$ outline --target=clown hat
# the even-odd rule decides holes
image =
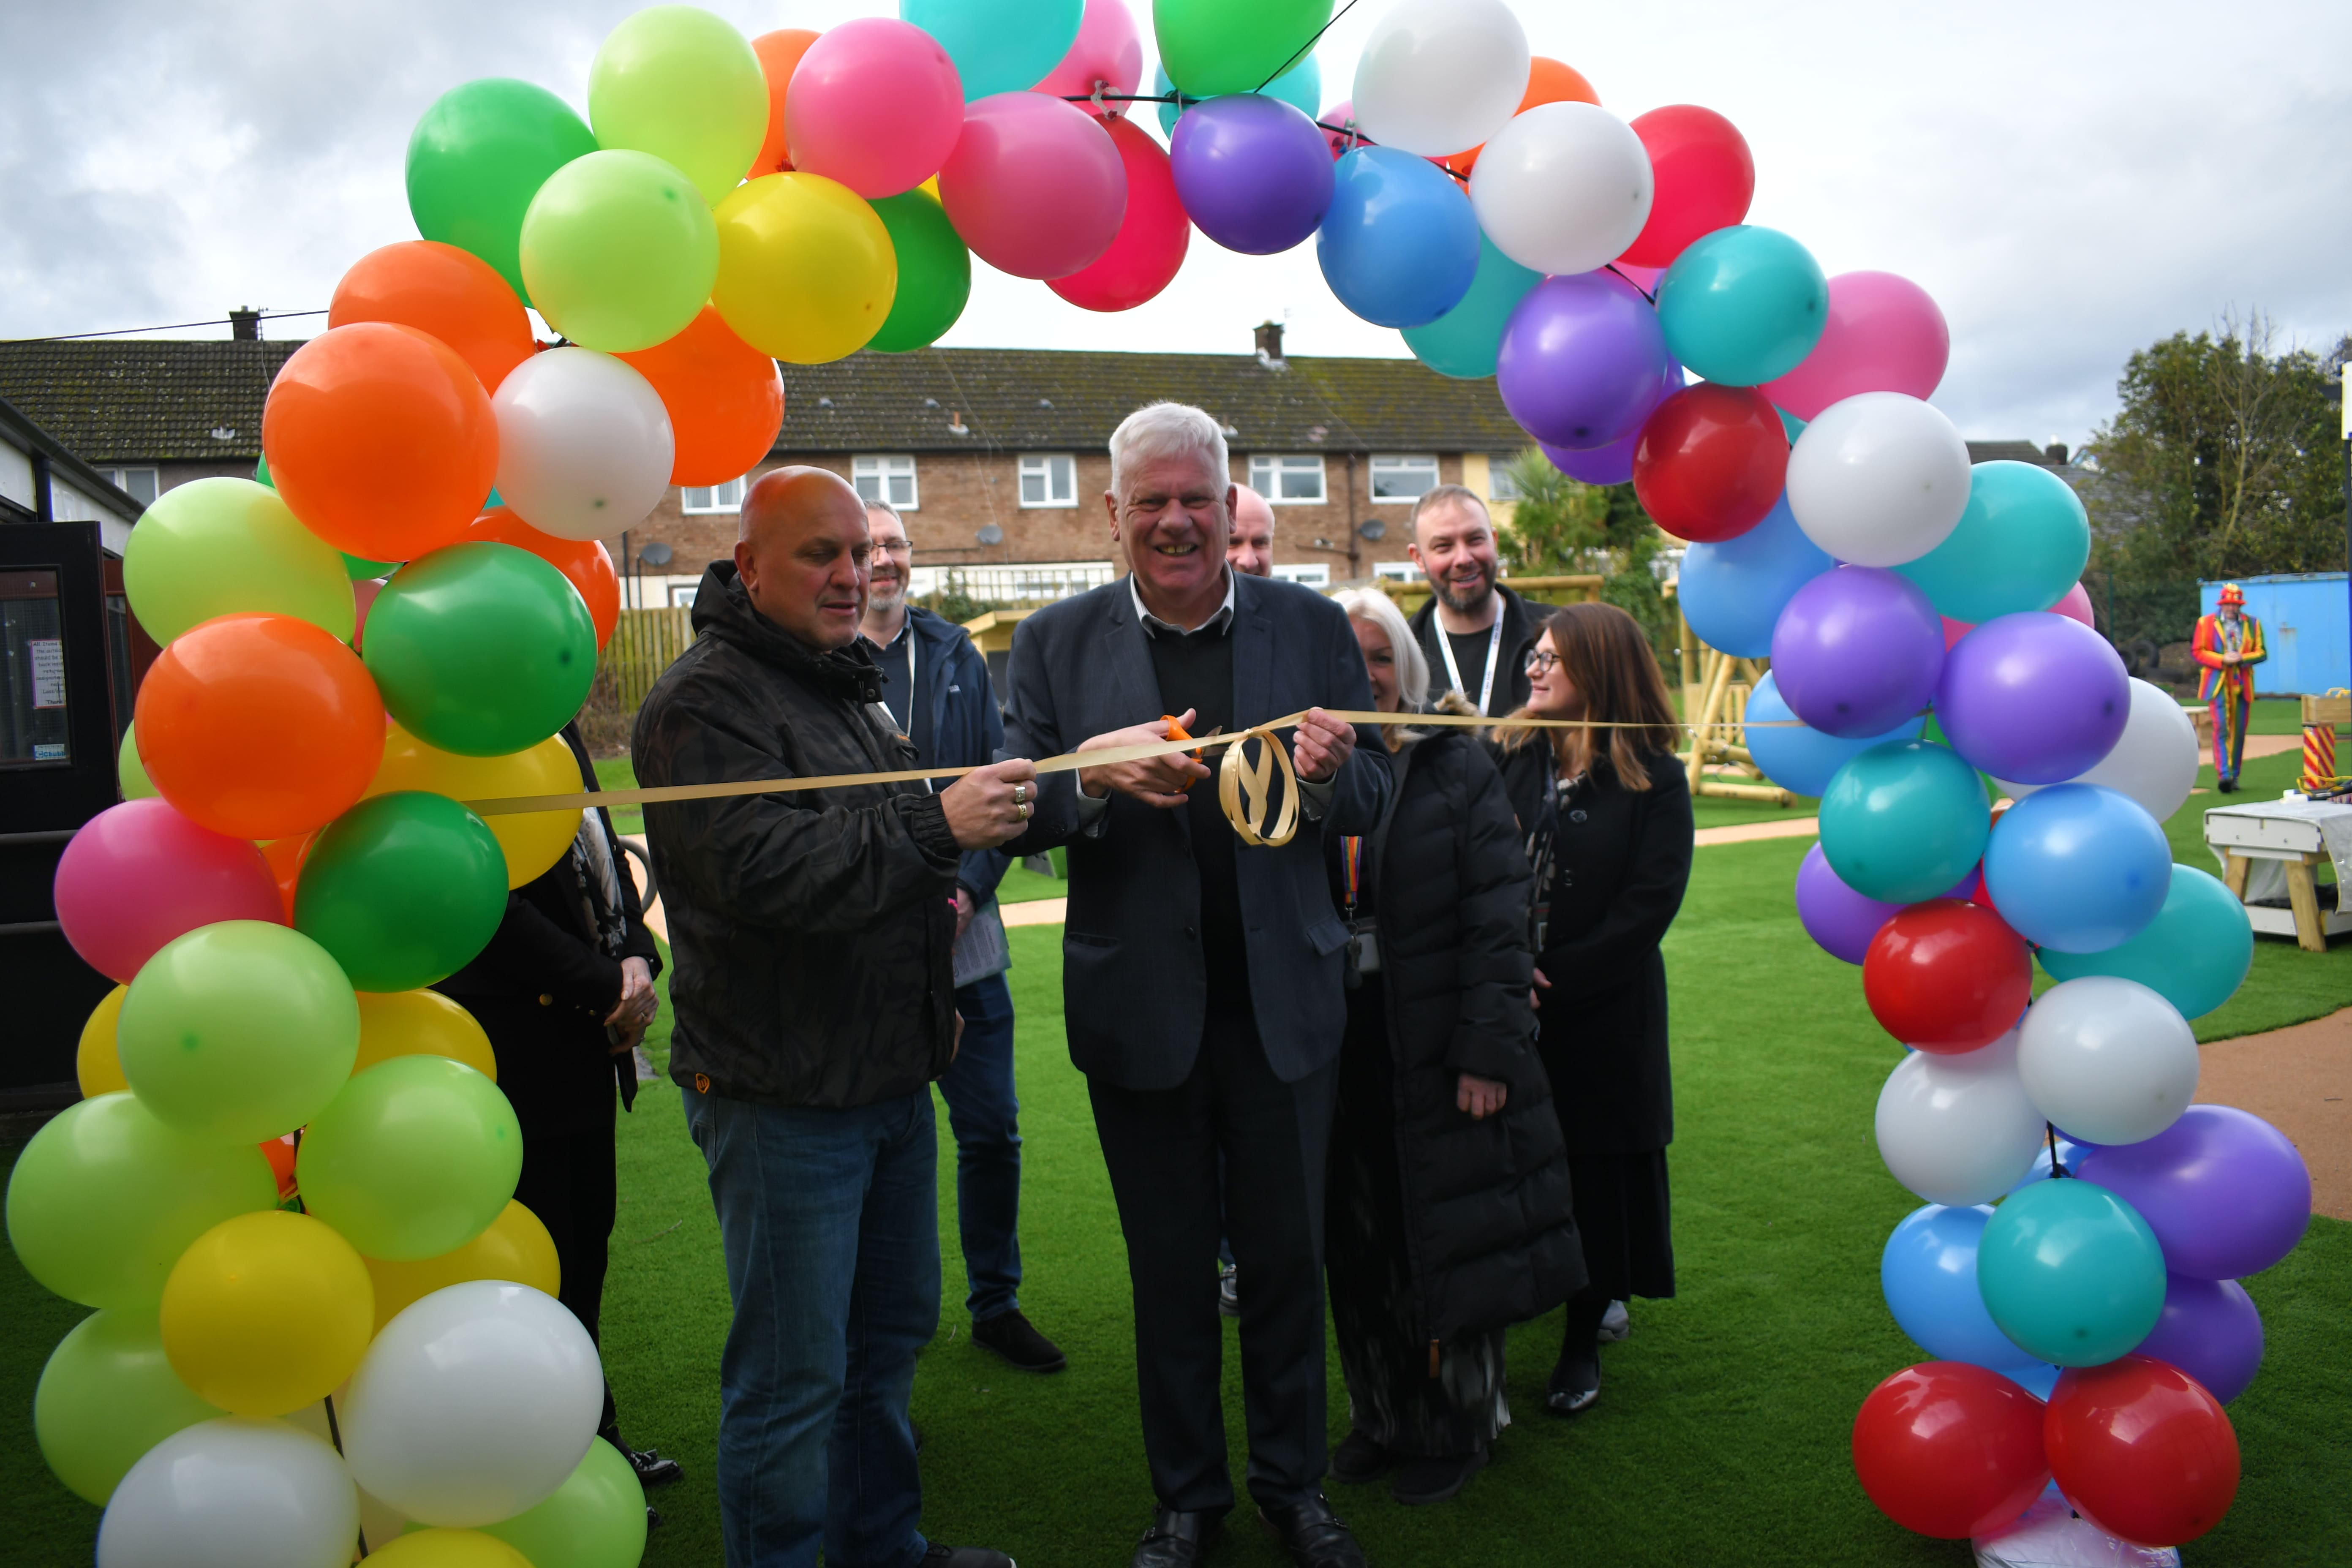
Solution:
[[[2245,603],[2245,596],[2240,585],[2234,583],[2226,583],[2221,586],[2218,598],[2218,604],[2224,605],[2242,605]]]

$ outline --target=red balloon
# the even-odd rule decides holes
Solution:
[[[1695,240],[1717,229],[1739,224],[1747,214],[1756,184],[1753,158],[1743,136],[1730,121],[1713,110],[1692,105],[1670,105],[1638,116],[1629,123],[1649,154],[1654,172],[1654,198],[1648,221],[1621,258],[1640,265],[1666,268]]]
[[[1126,172],[1128,196],[1125,216],[1117,237],[1097,260],[1077,271],[1046,282],[1054,292],[1080,308],[1105,312],[1129,310],[1155,297],[1174,279],[1187,255],[1191,224],[1176,191],[1170,157],[1150,135],[1126,118],[1111,117],[1103,121],[1119,153]]]
[[[1865,999],[1875,1018],[1898,1040],[1931,1054],[1959,1054],[1982,1047],[2013,1026],[2032,998],[2032,962],[2026,943],[1990,910],[1960,899],[1946,897],[1909,906],[1886,921],[1872,940],[1863,965]]]
[[[1977,1535],[2019,1517],[2045,1488],[2052,1473],[2043,1452],[2043,1406],[2030,1392],[1998,1373],[1967,1363],[1937,1362],[1913,1366],[1886,1378],[1865,1400],[1855,1420],[1852,1443],[1855,1474],[1873,1503],[1898,1524],[1927,1536],[1957,1540]]]
[[[2175,1546],[2207,1533],[2227,1514],[2241,1478],[2241,1456],[2234,1430],[2221,1404],[2189,1375],[2167,1363],[2136,1353],[2097,1367],[2066,1370],[2053,1390],[2043,1427],[2048,1458],[2061,1489],[2078,1511],[2114,1536],[2148,1547]]]
[[[1665,397],[1643,426],[1634,447],[1633,481],[1643,507],[1661,528],[1681,539],[1696,542],[1721,542],[1747,532],[1769,513],[1782,493],[1790,447],[1785,430],[1769,399],[1757,390],[1701,382]]]

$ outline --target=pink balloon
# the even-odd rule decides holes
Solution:
[[[1663,278],[1665,268],[1646,267],[1620,260],[1610,264],[1610,268],[1631,282],[1646,296],[1654,300],[1659,279]]]
[[[144,798],[120,804],[95,816],[76,834],[60,858],[54,883],[54,905],[68,942],[90,966],[118,982],[129,983],[158,948],[199,926],[234,919],[288,923],[272,870],[256,844],[213,832],[192,822],[161,799]]]
[[[1050,280],[1047,287],[1071,303],[1096,311],[1116,311],[1132,308],[1158,295],[1176,276],[1187,254],[1192,224],[1178,195],[1169,155],[1133,120],[1112,118],[1101,121],[1118,149],[1126,172],[1128,196],[1126,213],[1117,239],[1097,260],[1075,273]]]
[[[2078,582],[2059,603],[2052,607],[2052,613],[2067,616],[2096,630],[2096,625],[2092,602],[2084,585]]]
[[[355,602],[355,626],[352,640],[354,649],[362,649],[365,621],[378,595],[386,585],[385,579],[368,579],[354,582],[352,585]]]
[[[923,29],[895,18],[868,16],[845,22],[822,34],[804,52],[790,80],[785,106],[787,141],[793,168],[835,180],[871,200],[914,189],[940,170],[963,132],[963,92],[958,70],[943,47]]]
[[[1067,99],[1088,98],[1099,85],[1107,95],[1134,95],[1141,79],[1143,54],[1136,24],[1125,0],[1087,0],[1078,34],[1063,60],[1033,89],[1043,94]],[[1132,106],[1127,103],[1105,102],[1102,114],[1122,118]],[[1090,102],[1078,105],[1091,115],[1096,112]]]
[[[1018,277],[1044,279],[1065,277],[1094,263],[1118,237],[1128,202],[1127,179],[1119,150],[1100,123],[1070,103],[1032,90],[985,96],[966,107],[963,132],[940,174],[940,194],[953,227],[974,254],[998,269]]]
[[[1939,384],[1948,360],[1950,342],[1946,319],[1932,299],[1914,283],[1891,273],[1861,270],[1829,279],[1829,303],[1826,328],[1814,349],[1797,369],[1763,387],[1776,405],[1808,422],[1834,403],[1865,392],[1892,391],[1926,400]]]
[[[1352,99],[1333,105],[1322,111],[1318,118],[1318,123],[1325,127],[1324,136],[1336,162],[1355,145],[1361,144],[1360,135],[1353,141],[1342,132],[1328,129],[1334,126],[1346,127],[1354,115]]]
[[[1947,616],[1941,617],[1946,648],[1948,652],[1974,628],[1975,624],[1958,621]]]

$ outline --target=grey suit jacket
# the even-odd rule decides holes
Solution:
[[[1152,807],[1114,792],[1108,813],[1088,831],[1077,827],[1075,772],[1045,775],[1030,830],[1004,849],[1015,857],[1066,843],[1070,889],[1064,939],[1066,1027],[1073,1061],[1082,1070],[1133,1090],[1174,1088],[1190,1075],[1201,1043],[1207,999],[1200,892],[1187,811]],[[1336,777],[1323,820],[1301,819],[1296,837],[1279,848],[1235,847],[1254,1015],[1272,1068],[1282,1081],[1296,1081],[1338,1057],[1345,1024],[1341,952],[1349,939],[1330,899],[1322,836],[1367,834],[1378,821],[1391,785],[1389,755],[1370,731],[1360,730],[1358,749]],[[1128,583],[1124,579],[1042,609],[1019,625],[1010,658],[1005,754],[1039,758],[1071,751],[1087,737],[1157,719],[1166,711]],[[1312,707],[1366,710],[1373,706],[1361,655],[1344,611],[1309,588],[1242,575],[1235,582],[1234,714],[1240,728]]]

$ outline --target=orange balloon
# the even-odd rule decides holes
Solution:
[[[800,28],[783,28],[762,35],[751,41],[766,80],[771,106],[766,137],[745,179],[756,178],[768,174],[793,171],[786,142],[785,100],[790,80],[803,55],[820,35],[815,31]]]
[[[257,1146],[269,1163],[275,1175],[281,1202],[293,1197],[297,1192],[296,1174],[296,1149],[290,1135],[264,1142]]]
[[[184,816],[220,834],[256,841],[299,837],[332,820],[362,797],[382,757],[385,712],[369,671],[350,647],[311,623],[279,615],[235,614],[205,622],[174,639],[155,660],[139,691],[135,711],[143,761],[157,789]]]
[[[1515,114],[1523,112],[1540,104],[1563,101],[1580,101],[1600,106],[1598,93],[1579,71],[1560,61],[1546,57],[1533,57],[1528,88]],[[1484,146],[1433,161],[1460,175],[1469,176]]]
[[[446,344],[417,328],[388,322],[360,321],[333,328],[300,347],[279,371],[268,396],[261,423],[265,458],[278,494],[311,531],[345,552],[373,561],[410,561],[461,538],[496,481],[498,430],[488,395],[468,363]]]
[[[562,574],[579,592],[595,626],[598,648],[601,652],[615,626],[620,606],[620,589],[616,569],[605,546],[599,541],[579,541],[550,535],[529,525],[505,506],[499,506],[475,519],[468,541],[501,542],[523,549],[542,558]]]
[[[276,879],[287,914],[288,924],[292,924],[296,892],[301,866],[317,837],[316,832],[262,843],[259,847]]]
[[[524,305],[498,271],[472,253],[436,241],[415,240],[383,246],[362,258],[342,276],[330,302],[330,329],[362,321],[388,322],[413,327],[442,341],[470,365],[484,387],[494,393],[508,372],[537,352]]]
[[[707,304],[688,326],[671,339],[650,349],[617,355],[651,383],[670,416],[675,439],[672,484],[714,486],[740,478],[772,449],[784,413],[784,391],[776,361],[749,345],[727,325],[715,307]]]

